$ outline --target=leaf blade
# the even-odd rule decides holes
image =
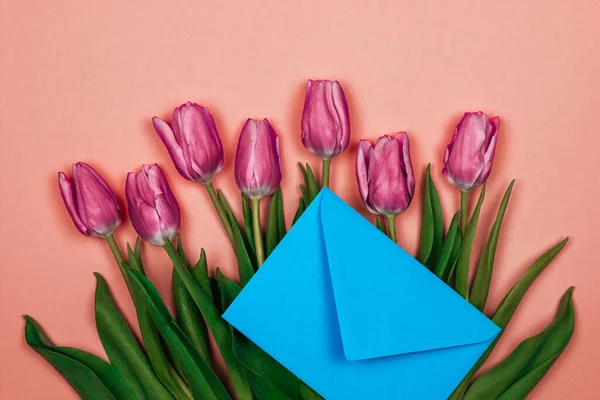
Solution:
[[[418,260],[432,271],[437,263],[442,246],[443,234],[443,219],[440,199],[436,188],[431,176],[431,164],[428,164],[425,174],[424,185],[422,213]]]
[[[126,268],[126,272],[133,284],[143,298],[152,319],[173,355],[185,372],[194,399],[230,400],[229,394],[213,371],[211,367],[193,347],[183,332],[177,325],[152,284],[146,277],[130,268]]]
[[[29,316],[25,316],[25,336],[27,344],[50,363],[65,379],[83,400],[125,400],[129,398],[136,399],[135,394],[129,388],[117,369],[98,357],[86,352],[72,348],[55,346],[48,338],[37,322]]]
[[[499,207],[496,219],[493,225],[476,273],[470,295],[470,302],[479,310],[483,312],[486,304],[491,284],[495,255],[500,232],[506,211],[515,181],[513,180],[508,187],[504,195]]]
[[[486,185],[485,183],[482,187],[477,204],[465,232],[459,258],[456,266],[455,287],[456,291],[468,301],[469,287],[469,273],[470,269],[472,248],[479,219],[481,208],[485,197]]]
[[[500,328],[505,329],[510,321],[522,299],[529,288],[537,278],[560,252],[564,247],[568,241],[568,237],[549,249],[534,261],[511,289],[505,296],[498,307],[492,319]],[[460,400],[466,391],[470,381],[475,374],[484,363],[492,352],[503,333],[501,332],[475,364],[450,396],[448,400]]]
[[[174,399],[169,391],[161,384],[153,370],[150,361],[125,320],[121,314],[104,279],[100,273],[94,273],[97,280],[95,298],[95,316],[97,329],[101,342],[110,361],[121,373],[135,391],[139,387],[148,399],[154,398],[161,399]]]

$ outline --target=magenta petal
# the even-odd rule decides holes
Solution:
[[[356,174],[359,190],[360,195],[364,203],[367,204],[368,190],[369,185],[368,170],[369,166],[372,147],[371,143],[366,140],[361,140],[358,147],[356,163]]]
[[[75,200],[75,194],[73,185],[68,178],[63,172],[58,172],[58,182],[61,195],[66,208],[72,219],[77,229],[83,234],[89,236],[89,234],[86,225],[82,221],[79,216]]]
[[[175,138],[173,131],[169,125],[156,116],[152,119],[155,130],[165,145],[174,164],[179,173],[185,178],[191,180],[192,178],[187,170],[185,159],[183,155],[183,151],[180,145]]]

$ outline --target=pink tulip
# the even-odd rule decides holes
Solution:
[[[452,139],[445,152],[443,174],[451,184],[457,187],[462,191],[471,191],[485,182],[489,176],[492,168],[500,122],[499,117],[488,119],[487,115],[481,112],[465,113],[455,129]]]
[[[398,215],[408,207],[413,197],[415,188],[415,181],[411,162],[408,135],[404,132],[400,132],[394,137],[386,135],[379,138],[374,147],[366,140],[360,140],[357,156],[356,172],[360,195],[365,205],[370,212],[390,217]]]
[[[58,173],[59,188],[65,205],[77,229],[86,236],[105,237],[112,234],[121,222],[121,213],[114,193],[100,175],[90,166],[81,162],[72,165],[72,182],[63,171]]]
[[[302,142],[309,151],[327,160],[336,156],[345,150],[349,143],[350,129],[348,108],[343,90],[337,81],[319,80],[308,80],[304,108],[301,125],[302,133]]]
[[[154,245],[163,246],[167,240],[173,240],[180,226],[180,210],[177,202],[160,167],[155,164],[150,166],[144,164],[138,174],[131,172],[127,175],[126,188],[126,194],[130,218],[135,229],[139,235],[143,239]]]
[[[179,173],[185,178],[192,181],[197,181],[204,184],[210,182],[216,173],[221,170],[224,160],[223,149],[214,120],[208,109],[199,105],[189,102],[174,109],[171,126],[155,116],[153,120],[154,128],[164,143]]]
[[[241,191],[252,199],[260,199],[271,194],[276,190],[280,183],[282,175],[279,144],[279,137],[267,119],[259,121],[248,119],[241,132],[238,144],[235,163],[235,174],[236,182]]]

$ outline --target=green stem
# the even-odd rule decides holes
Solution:
[[[388,231],[388,236],[395,242],[397,242],[396,227],[396,216],[387,216],[386,219],[387,219]]]
[[[330,171],[331,163],[331,159],[323,159],[322,166],[322,187],[328,187],[329,185]]]
[[[253,229],[256,251],[257,261],[259,268],[265,260],[263,242],[261,226],[260,221],[260,197],[251,199],[252,211]]]
[[[213,204],[217,212],[223,226],[228,236],[232,243],[234,243],[234,236],[232,228],[227,216],[227,215],[220,202],[217,194],[211,182],[204,184],[204,185],[207,190]]]
[[[460,226],[463,237],[464,237],[467,228],[468,214],[468,202],[469,192],[463,191],[461,191],[461,198],[460,205],[461,213],[460,218],[461,216],[461,226]]]
[[[116,241],[113,235],[111,234],[107,236],[106,235],[105,239],[118,265],[121,267],[121,264],[125,262],[124,261],[122,254]]]

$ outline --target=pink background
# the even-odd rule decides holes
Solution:
[[[231,275],[235,272],[234,257],[203,189],[179,177],[149,122],[153,114],[168,119],[173,108],[188,99],[211,107],[227,151],[225,166],[214,182],[233,200],[239,196],[233,180],[233,158],[238,133],[246,117],[268,117],[281,135],[284,170],[283,185],[288,222],[296,208],[300,177],[295,163],[308,160],[318,169],[317,159],[306,151],[300,143],[299,126],[306,78],[337,78],[345,88],[351,112],[352,138],[350,149],[333,162],[332,188],[363,213],[354,179],[354,160],[358,139],[407,130],[420,189],[414,203],[398,221],[400,244],[413,252],[417,246],[421,196],[420,185],[426,162],[432,162],[434,177],[443,200],[447,221],[458,205],[458,193],[440,176],[444,146],[463,111],[479,109],[502,118],[498,150],[480,225],[479,240],[487,235],[503,191],[513,177],[518,179],[500,239],[490,305],[491,311],[532,260],[567,234],[572,238],[565,250],[531,289],[516,314],[492,361],[503,358],[518,342],[542,329],[554,315],[559,296],[571,285],[576,285],[577,329],[571,345],[532,395],[533,399],[596,398],[600,351],[600,283],[597,258],[600,184],[597,171],[600,142],[600,101],[599,2],[578,0],[410,2],[306,1],[215,2],[183,1],[175,3],[139,1],[0,1],[0,152],[2,261],[0,271],[0,398],[76,399],[68,385],[24,343],[22,313],[36,317],[55,342],[103,354],[93,324],[94,271],[102,272],[129,318],[134,316],[125,287],[103,241],[82,237],[75,229],[62,205],[56,185],[56,170],[69,170],[71,162],[82,160],[94,165],[122,197],[125,173],[155,160],[164,167],[184,212],[183,234],[190,254],[195,257],[204,246],[212,269],[220,266]],[[164,252],[146,245],[148,273],[164,295],[168,297],[171,269]],[[116,234],[121,243],[135,238],[128,222]]]

